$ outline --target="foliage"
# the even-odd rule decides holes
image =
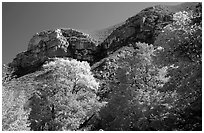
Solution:
[[[140,43],[140,42],[121,48],[108,57],[103,59],[92,67],[92,72],[88,63],[66,58],[56,58],[42,66],[42,70],[24,76],[19,78],[12,77],[13,70],[7,66],[3,66],[2,81],[2,124],[3,130],[15,131],[26,130],[81,130],[81,127],[85,128],[89,126],[95,130],[170,130],[202,130],[202,5],[198,4],[195,10],[181,11],[173,14],[173,22],[168,22],[161,32],[158,32],[158,36],[153,44]]]
[[[107,130],[149,130],[152,128],[151,123],[154,123],[152,117],[160,121],[164,118],[169,116],[169,110],[175,106],[176,99],[178,98],[178,94],[175,91],[161,92],[158,89],[168,81],[170,77],[166,77],[167,72],[167,67],[159,68],[151,62],[153,61],[152,57],[162,48],[156,48],[150,45],[143,43],[136,43],[136,49],[131,52],[126,52],[122,56],[118,55],[118,57],[125,57],[123,58],[118,58],[117,62],[118,68],[116,71],[116,76],[119,82],[112,83],[109,88],[114,88],[110,95],[109,93],[110,99],[106,107],[102,109],[101,113],[102,129]],[[164,110],[160,112],[157,110],[163,110]],[[143,123],[145,125],[139,125]]]
[[[190,12],[185,11],[181,11],[179,12],[175,12],[177,13],[173,14],[173,19],[175,23],[173,24],[180,25],[188,25],[191,21],[192,16],[192,12],[188,13]]]
[[[16,86],[18,84],[17,81],[13,80],[12,81],[8,81],[8,79],[10,78],[5,78],[2,88],[2,130],[5,131],[30,131],[28,119],[29,110],[25,110],[24,107],[25,102],[26,104],[26,99],[25,92],[22,90],[17,89]],[[3,73],[6,72],[5,70]],[[4,74],[3,76],[5,76]],[[6,76],[8,77],[8,75]]]
[[[75,60],[61,59],[56,59],[48,63],[44,67],[44,72],[36,78],[38,85],[37,91],[31,100],[31,107],[32,109],[29,118],[31,122],[31,129],[34,130],[77,130],[83,122],[100,109],[103,104],[98,101],[96,95],[99,83],[97,83],[90,70],[90,65],[86,62],[80,62]]]
[[[200,17],[199,13],[195,13],[191,11],[189,12],[191,13],[185,12],[183,12],[175,13],[174,18],[175,22],[172,24],[167,25],[163,30],[163,32],[159,35],[154,43],[155,46],[160,46],[164,47],[164,52],[159,55],[163,58],[163,59],[161,63],[164,62],[168,63],[177,62],[178,60],[182,60],[201,63],[202,51],[202,23],[198,21],[193,21],[197,18],[201,18]]]
[[[99,78],[104,79],[107,85],[105,89],[109,89],[107,104],[100,112],[100,124],[95,129],[112,130],[195,130],[199,129],[201,116],[194,117],[193,115],[187,118],[192,120],[190,122],[185,119],[189,116],[185,112],[192,113],[195,107],[198,112],[200,109],[200,102],[194,103],[195,100],[200,98],[199,92],[201,92],[201,79],[198,74],[200,70],[199,66],[194,67],[198,62],[193,63],[189,65],[182,60],[183,58],[179,57],[174,50],[170,56],[167,51],[174,47],[169,48],[169,46],[159,44],[154,46],[143,43],[137,43],[132,47],[127,47],[119,50],[103,62],[104,66],[94,70],[97,72],[102,71]],[[105,73],[110,73],[107,75],[115,75],[114,78],[104,78],[103,73],[105,76]],[[164,60],[165,57],[173,61]],[[194,80],[190,79],[195,76]],[[184,84],[188,82],[188,86]],[[196,68],[193,71],[192,67]],[[172,41],[176,41],[173,38]],[[109,69],[103,69],[107,67]]]
[[[98,85],[98,84],[95,80],[95,79],[92,75],[90,69],[91,69],[88,63],[83,61],[79,63],[78,61],[74,60],[69,61],[69,60],[62,59],[58,59],[55,61],[51,62],[48,64],[44,65],[44,67],[47,71],[51,70],[56,72],[52,75],[54,76],[58,76],[58,74],[60,74],[60,78],[59,81],[63,83],[68,79],[74,83],[74,85],[78,85],[80,84],[84,85],[88,88],[92,89],[93,91],[97,91]]]
[[[107,66],[115,66],[111,73],[113,73],[118,80],[106,80],[109,84],[110,92],[107,106],[101,110],[100,114],[101,118],[101,126],[97,127],[106,130],[201,130],[201,124],[202,108],[201,96],[202,66],[201,68],[202,40],[202,32],[201,23],[195,22],[195,18],[200,17],[200,15],[195,15],[194,12],[184,12],[175,13],[173,16],[174,22],[166,26],[157,38],[153,45],[150,45],[142,43],[136,43],[135,50],[132,48],[127,49],[117,53],[108,59]]]

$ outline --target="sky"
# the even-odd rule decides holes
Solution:
[[[97,2],[93,3],[88,2],[82,3],[77,2],[77,3],[70,2],[62,3],[47,3],[37,2],[33,3],[29,2],[28,3],[22,2],[15,3],[7,2],[3,2],[2,5],[2,64],[6,64],[12,61],[18,53],[22,52],[27,50],[27,46],[29,41],[35,33],[45,30],[51,29],[62,28],[71,28],[92,31],[105,28],[119,23],[124,21],[128,18],[136,14],[144,8],[149,7],[160,4],[165,5],[175,5],[180,4],[175,2],[162,3],[160,2],[156,3],[150,2],[132,2],[134,3],[126,2],[128,3],[122,2],[113,3],[107,2],[101,3]]]

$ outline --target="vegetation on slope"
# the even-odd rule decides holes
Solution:
[[[11,76],[13,72],[11,67],[3,66],[3,88],[2,86],[3,101],[2,110],[3,130],[50,130],[54,131],[69,130],[131,130],[135,131],[172,130],[202,130],[202,31],[202,4],[194,4],[194,8],[180,11],[173,13],[171,20],[160,28],[159,32],[155,32],[152,40],[147,40],[146,34],[141,34],[145,37],[138,40],[139,34],[134,34],[126,40],[115,43],[110,43],[112,49],[107,49],[112,52],[106,55],[109,56],[97,62],[90,67],[89,63],[66,58],[53,58],[48,61],[35,72],[17,78]],[[122,27],[116,28],[115,34],[120,32],[116,31]],[[134,17],[128,20],[133,22]],[[145,9],[143,13],[147,11],[151,9]],[[107,38],[112,38],[113,34]],[[125,36],[117,36],[121,38]]]
[[[11,97],[17,95],[22,99],[25,93],[19,93],[19,91],[26,92],[26,100],[21,102],[14,100],[14,105],[11,101],[7,101],[3,106],[3,111],[13,107],[16,103],[22,111],[29,111],[29,114],[26,119],[31,124],[27,125],[23,124],[23,126],[30,128],[32,130],[77,130],[82,123],[92,115],[98,111],[105,103],[99,102],[96,95],[98,87],[98,83],[92,75],[91,73],[89,64],[86,62],[81,62],[71,59],[61,59],[59,58],[44,65],[42,70],[18,79],[14,79],[8,83],[3,84],[3,94],[6,93],[2,101],[7,100],[7,94]],[[19,116],[15,121],[20,121],[19,126],[23,122],[23,118]],[[3,114],[3,118],[6,117],[13,118],[12,115],[8,116],[8,114]],[[2,128],[7,131],[8,129],[6,126]],[[10,126],[10,122],[4,123]],[[17,130],[24,130],[19,127]],[[22,115],[17,113],[13,115]]]
[[[166,26],[158,36],[153,45],[150,45],[138,43],[120,49],[109,57],[103,60],[92,68],[97,78],[101,79],[102,83],[101,92],[101,96],[105,98],[108,102],[107,106],[101,110],[100,114],[101,114],[96,125],[96,130],[100,129],[107,130],[202,130],[202,98],[201,94],[202,90],[202,64],[201,60],[202,48],[202,37],[201,12],[197,10],[197,12],[186,12],[186,11],[175,13],[173,16],[173,23]]]

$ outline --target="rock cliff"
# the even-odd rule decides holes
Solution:
[[[149,44],[153,44],[157,37],[165,26],[172,23],[173,21],[172,17],[175,12],[177,12],[185,10],[187,11],[192,10],[196,10],[196,7],[197,3],[185,3],[180,5],[174,6],[168,6],[160,5],[152,7],[147,8],[143,10],[136,15],[129,18],[121,25],[118,25],[118,27],[112,31],[112,33],[101,43],[100,47],[104,57],[106,57],[115,51],[124,46],[126,46],[132,44],[136,42],[144,42]]]
[[[84,60],[90,62],[88,63],[93,63],[95,59],[95,55],[97,52],[97,42],[88,35],[76,30],[72,29],[57,29],[55,30],[43,31],[35,34],[31,39],[28,45],[27,51],[18,54],[11,64],[10,62],[9,66],[15,68],[15,74],[19,76],[25,75],[26,74],[30,72],[33,72],[39,68],[44,62],[49,60],[50,58],[59,57],[71,57],[80,60]]]

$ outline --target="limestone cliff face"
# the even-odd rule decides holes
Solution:
[[[17,75],[23,75],[30,72],[34,71],[38,68],[46,61],[51,58],[56,57],[71,57],[80,60],[85,60],[91,63],[92,62],[94,61],[94,54],[95,54],[97,50],[96,41],[91,38],[87,35],[83,33],[76,30],[70,29],[57,29],[55,30],[43,31],[39,33],[36,33],[31,39],[28,45],[27,51],[18,54],[14,60],[9,65],[14,68]]]

